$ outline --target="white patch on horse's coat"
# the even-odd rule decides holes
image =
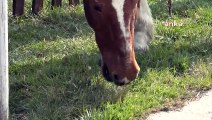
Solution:
[[[140,51],[140,50],[144,50],[148,49],[148,45],[151,40],[153,37],[153,32],[154,30],[153,25],[153,21],[151,13],[149,6],[147,2],[147,0],[140,0],[140,14],[139,14],[137,22],[135,27],[134,38],[134,46],[135,48],[133,49]]]
[[[123,36],[126,37],[127,37],[127,33],[128,34],[125,27],[124,16],[124,8],[125,0],[112,0],[112,5],[114,8],[116,12],[118,21],[120,25],[120,28],[123,33]]]
[[[130,35],[126,28],[124,18],[124,10],[125,0],[112,0],[112,5],[116,12],[118,21],[120,26],[121,32],[122,30],[122,35],[119,36],[122,37],[125,39],[126,43],[125,45],[124,43],[123,50],[123,51],[127,51],[128,52],[132,51],[132,46],[130,44],[128,39]]]

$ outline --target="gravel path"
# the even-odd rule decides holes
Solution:
[[[146,119],[149,120],[212,120],[212,90],[211,90],[206,93],[199,99],[195,101],[187,102],[185,106],[181,109],[177,111],[160,112],[158,113],[152,114]]]

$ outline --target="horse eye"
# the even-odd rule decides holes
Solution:
[[[98,5],[94,6],[94,10],[96,10],[98,12],[102,12],[102,7],[100,6],[96,6]]]

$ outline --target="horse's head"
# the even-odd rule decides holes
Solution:
[[[143,21],[139,14],[142,12],[140,8],[141,3],[140,0],[84,0],[84,8],[86,17],[89,24],[95,32],[96,41],[100,50],[101,54],[101,61],[102,71],[105,78],[109,81],[113,81],[117,85],[123,85],[128,83],[133,80],[137,77],[140,70],[135,58],[134,47],[134,39],[136,36],[141,38],[139,38],[141,42],[136,43],[137,48],[141,48],[146,47],[148,36],[147,34],[149,33],[147,28],[143,29],[137,29],[141,32],[136,32],[136,26],[146,27],[145,18]],[[149,8],[145,0],[144,0],[146,4],[144,14],[145,12],[146,16],[151,18],[151,14],[148,13]],[[145,39],[142,43],[141,39]]]

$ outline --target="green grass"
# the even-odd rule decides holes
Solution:
[[[148,112],[157,108],[161,108],[166,104],[179,98],[188,98],[199,91],[206,90],[212,88],[212,7],[212,0],[181,0],[174,3],[173,17],[169,18],[165,5],[165,1],[150,0],[150,5],[155,21],[155,29],[156,27],[155,37],[150,46],[150,50],[144,54],[137,54],[137,60],[141,68],[141,71],[137,80],[128,86],[118,87],[104,80],[101,74],[98,64],[99,52],[94,39],[94,33],[88,25],[85,19],[82,5],[70,9],[65,2],[64,7],[52,10],[48,6],[50,2],[45,2],[45,7],[40,16],[34,16],[27,10],[25,16],[15,18],[11,16],[11,9],[9,15],[9,60],[10,65],[9,69],[10,75],[10,120],[23,120],[27,119],[32,120],[69,120],[73,119],[90,120],[98,120],[102,119],[107,120],[119,120],[138,119]],[[164,26],[163,22],[168,21],[175,21],[184,23],[182,27],[168,27]],[[30,8],[30,1],[26,1],[26,8]]]

